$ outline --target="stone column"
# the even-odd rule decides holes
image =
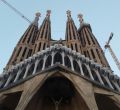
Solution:
[[[17,81],[22,71],[22,69],[20,69],[17,73],[16,77],[14,81],[15,83]]]
[[[40,60],[36,60],[34,69],[33,74],[33,76],[36,72],[36,70]]]
[[[118,82],[113,82],[114,86],[116,87],[119,92],[120,92],[120,88],[117,83]]]
[[[52,59],[51,66],[53,66],[54,62],[54,58],[55,54],[56,53],[52,52]]]
[[[94,80],[94,79],[91,72],[90,68],[87,64],[86,66],[87,68],[91,79]]]
[[[107,76],[103,76],[110,87],[113,89],[113,87],[110,82]]]
[[[81,61],[79,60],[78,59],[79,68],[80,66],[81,75],[85,76],[84,75],[83,70],[81,65]]]
[[[69,56],[71,64],[72,71],[74,71],[73,62],[73,57],[71,56]]]
[[[100,82],[100,83],[104,85],[104,82],[103,82],[99,72],[97,71],[99,70],[95,71],[97,76],[98,76],[98,78]]]
[[[31,64],[28,64],[26,68],[25,75],[24,73],[23,79],[26,78],[26,77],[28,73],[28,71],[31,66]]]
[[[65,66],[65,63],[64,58],[65,54],[66,53],[62,52],[62,65]]]
[[[12,72],[8,78],[7,82],[5,83],[4,87],[8,86],[9,83],[13,77],[13,76]]]
[[[44,70],[47,57],[45,54],[44,59],[42,70]]]

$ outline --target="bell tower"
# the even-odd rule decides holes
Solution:
[[[66,33],[65,38],[67,47],[72,48],[70,49],[77,51],[75,52],[80,52],[81,54],[81,44],[79,39],[79,35],[77,31],[77,27],[76,27],[74,22],[71,16],[71,12],[69,9],[67,12],[67,20],[66,29]]]
[[[103,67],[110,67],[105,57],[102,49],[97,40],[92,32],[92,30],[90,24],[85,23],[83,17],[82,13],[81,15],[80,13],[78,16],[80,23],[81,26],[78,30],[78,34],[79,32],[80,39],[82,46],[82,51],[85,56],[88,57],[96,62],[100,64],[102,64]]]
[[[27,58],[31,56],[33,54],[35,39],[36,41],[36,37],[38,30],[38,22],[40,15],[40,13],[36,13],[36,15],[35,19],[31,25],[30,23],[30,25],[25,32],[19,41],[14,49],[14,50],[10,59],[6,67],[6,69],[7,69],[13,65],[14,65],[20,62],[21,61],[22,61]]]
[[[34,53],[38,52],[39,51],[44,50],[48,47],[50,46],[51,34],[51,23],[50,18],[51,10],[47,10],[46,16],[41,26],[40,25],[40,29],[39,29],[35,43]]]

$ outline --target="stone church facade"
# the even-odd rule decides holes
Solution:
[[[0,110],[120,110],[120,79],[118,76],[114,75],[104,55],[103,51],[93,33],[90,24],[84,22],[82,14],[79,14],[78,16],[80,23],[80,27],[78,30],[71,15],[71,11],[67,10],[67,18],[66,27],[65,40],[59,39],[61,40],[53,40],[51,37],[51,26],[50,15],[52,11],[48,10],[45,18],[42,23],[40,27],[38,27],[38,21],[41,13],[36,13],[35,19],[33,22],[27,29],[15,47],[10,59],[3,72],[0,76]]]

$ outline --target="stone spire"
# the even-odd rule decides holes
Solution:
[[[71,16],[71,12],[69,9],[67,12],[67,19],[68,17],[66,27],[66,33],[65,37],[66,41],[66,45],[72,49],[73,50],[78,51],[76,52],[81,52],[80,47],[81,43],[79,42],[81,41],[77,39],[79,39],[79,35],[77,31],[77,27],[76,27],[74,22]]]
[[[68,20],[72,19],[71,18],[71,11],[69,10],[68,9],[66,13],[67,13]]]
[[[38,30],[38,22],[40,15],[40,13],[36,13],[36,15],[35,19],[31,25],[30,23],[30,25],[25,32],[17,44],[8,63],[6,67],[7,68],[8,68],[13,65],[19,63],[21,61],[22,61],[32,55],[35,41]]]
[[[78,14],[78,17],[81,25],[82,24],[84,23],[83,15],[82,14]]]
[[[50,18],[51,10],[47,10],[46,14],[46,18]]]
[[[93,36],[92,30],[90,24],[86,23],[84,23],[83,15],[81,14],[78,15],[78,16],[80,23],[80,28],[78,30],[78,34],[79,32],[80,39],[82,46],[82,51],[85,56],[88,57],[98,63],[101,64],[106,67],[109,67],[109,65],[104,55],[103,51],[94,35]]]
[[[34,15],[36,15],[35,19],[33,23],[35,26],[38,26],[39,17],[42,15],[38,12]]]
[[[42,25],[40,26],[37,36],[37,40],[36,38],[34,53],[35,53],[41,50],[44,50],[47,46],[48,48],[51,38],[51,23],[50,18],[51,10],[47,10],[45,19],[43,21]]]

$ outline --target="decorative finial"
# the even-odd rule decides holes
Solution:
[[[51,10],[47,10],[46,17],[49,17],[51,13]]]
[[[70,18],[71,18],[71,11],[69,10],[67,10],[67,17]]]
[[[34,15],[36,15],[36,17],[40,17],[41,16],[40,12],[38,12]]]
[[[82,14],[78,14],[78,17],[81,24],[84,23],[83,15]]]
[[[34,25],[37,26],[38,26],[38,21],[40,16],[41,16],[40,12],[38,12],[34,15],[36,15],[34,22]]]

